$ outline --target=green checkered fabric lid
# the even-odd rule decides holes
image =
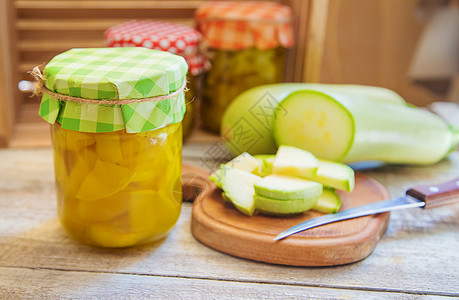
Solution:
[[[130,48],[98,48],[72,49],[56,56],[47,64],[43,72],[44,87],[53,92],[64,95],[88,99],[100,100],[104,99],[117,100],[150,98],[158,96],[168,95],[182,88],[188,67],[183,57],[166,52],[137,47]],[[115,105],[67,101],[58,100],[47,93],[43,93],[39,114],[43,119],[52,124],[57,121],[63,128],[86,132],[107,132],[125,129],[130,133],[147,131],[173,123],[182,121],[185,110],[184,92],[182,91],[171,97],[157,101],[149,101]]]

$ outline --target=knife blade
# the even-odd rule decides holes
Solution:
[[[416,207],[431,208],[449,204],[455,202],[459,202],[459,178],[446,182],[434,185],[417,186],[408,190],[404,196],[389,200],[381,201],[352,208],[333,214],[329,214],[303,222],[284,231],[274,238],[275,241],[283,239],[289,236],[305,230],[331,223],[349,219],[400,209]]]

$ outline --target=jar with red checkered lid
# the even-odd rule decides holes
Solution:
[[[193,127],[195,115],[195,101],[199,94],[198,91],[199,81],[197,79],[203,71],[209,68],[209,63],[206,57],[199,53],[199,46],[201,35],[197,30],[185,25],[160,21],[144,20],[132,20],[127,22],[113,26],[105,32],[105,42],[107,47],[143,47],[158,50],[166,51],[184,57],[189,67],[189,71],[187,75],[188,84],[187,85],[188,89],[185,94],[186,100],[186,112],[182,122],[183,128],[183,134],[186,138],[191,132]]]
[[[216,133],[220,132],[220,123],[225,110],[236,96],[248,89],[256,86],[284,81],[284,70],[286,49],[293,45],[293,38],[290,7],[273,2],[247,1],[220,1],[216,2],[206,2],[198,8],[195,14],[197,29],[201,32],[203,45],[207,48],[206,52],[211,62],[211,69],[205,73],[202,91],[201,119],[205,128]]]

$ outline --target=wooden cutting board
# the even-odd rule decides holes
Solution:
[[[251,217],[243,215],[228,203],[224,202],[221,198],[221,190],[208,180],[208,173],[200,169],[184,166],[184,184],[185,198],[194,198],[191,227],[192,233],[197,240],[212,248],[235,256],[268,263],[298,266],[327,266],[347,264],[364,259],[372,253],[387,227],[389,220],[389,212],[352,219],[317,227],[291,236],[279,241],[272,239],[287,228],[323,214],[315,211],[308,211],[300,215],[289,217],[271,217],[257,214]],[[357,173],[355,188],[352,193],[338,192],[342,200],[341,210],[390,198],[387,189],[376,181],[364,175]]]

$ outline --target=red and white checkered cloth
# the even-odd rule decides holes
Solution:
[[[158,50],[167,51],[184,57],[188,64],[190,73],[196,75],[209,68],[209,63],[207,59],[198,52],[201,37],[200,33],[196,30],[188,26],[179,24],[174,24],[166,22],[145,20],[132,20],[109,28],[105,33],[105,44],[109,47],[143,47]]]
[[[271,49],[280,46],[287,48],[293,46],[293,37],[291,17],[292,13],[290,7],[272,2],[246,1],[235,2],[231,1],[219,1],[217,2],[207,2],[197,9],[195,16],[197,23],[197,28],[201,33],[208,47],[225,50],[237,50],[250,48],[254,47],[260,49]]]

